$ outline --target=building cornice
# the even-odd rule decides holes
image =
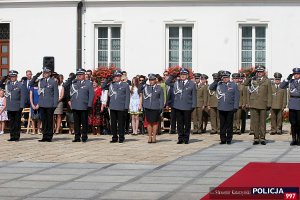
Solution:
[[[0,0],[0,4],[3,3],[57,3],[74,2],[78,2],[82,1],[87,3],[91,2],[108,3],[126,3],[133,2],[131,3],[138,2],[149,3],[166,2],[173,3],[171,2],[178,3],[299,3],[299,0]]]

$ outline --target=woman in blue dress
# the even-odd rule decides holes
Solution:
[[[39,111],[39,107],[38,103],[39,99],[39,91],[38,82],[35,82],[33,86],[31,87],[30,88],[30,98],[31,118],[33,123],[32,124],[33,134],[37,134],[35,133],[41,134],[40,130],[41,124],[41,115]],[[37,122],[37,126],[36,128],[36,124]],[[36,131],[37,128],[37,133]]]

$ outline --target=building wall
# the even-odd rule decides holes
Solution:
[[[233,72],[239,70],[239,24],[268,24],[267,37],[267,67],[268,73],[272,76],[275,71],[281,72],[285,75],[289,74],[292,67],[299,66],[300,62],[299,51],[300,41],[299,37],[300,33],[300,7],[296,4],[258,4],[220,4],[182,3],[177,5],[176,3],[141,3],[141,4],[123,3],[87,3],[85,15],[85,32],[84,43],[85,49],[83,62],[85,66],[91,67],[95,67],[95,25],[100,24],[121,24],[122,30],[123,57],[122,62],[123,69],[127,70],[130,77],[136,74],[162,73],[166,66],[165,55],[165,25],[172,23],[193,23],[195,28],[194,36],[195,44],[194,49],[195,53],[193,70],[196,72],[205,73],[209,75],[221,69],[226,69]]]
[[[76,4],[59,6],[60,5],[34,4],[35,5],[27,4],[17,5],[11,4],[0,7],[0,23],[10,23],[11,31],[10,36],[11,56],[10,69],[14,69],[18,70],[21,76],[25,75],[25,71],[29,69],[33,70],[33,74],[42,69],[44,56],[55,56],[55,70],[62,74],[66,75],[71,71],[75,71],[76,67]]]
[[[118,24],[122,26],[122,56],[121,64],[123,69],[128,71],[129,78],[136,74],[162,73],[166,66],[166,24],[182,24],[191,23],[195,26],[193,38],[194,42],[193,71],[210,75],[221,69],[226,69],[233,72],[239,70],[239,24],[267,24],[267,69],[270,75],[277,71],[282,72],[285,76],[289,74],[292,67],[299,67],[300,59],[298,47],[300,46],[300,27],[300,3],[255,3],[251,4],[235,3],[224,3],[174,2],[130,2],[119,2],[115,3],[93,2],[88,1],[85,5],[85,13],[83,17],[83,61],[82,66],[88,69],[97,66],[95,52],[95,25]],[[76,62],[76,1],[69,3],[46,3],[6,4],[0,8],[0,23],[5,22],[11,23],[11,69],[18,69],[22,75],[26,69],[31,69],[35,72],[41,69],[43,56],[55,56],[56,71],[65,74],[75,70]]]

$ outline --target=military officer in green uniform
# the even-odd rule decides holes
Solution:
[[[240,94],[239,103],[239,107],[237,111],[236,111],[234,115],[233,128],[233,134],[241,134],[241,126],[242,112],[245,108],[246,103],[246,99],[247,95],[246,96],[247,90],[243,83],[242,85],[242,80],[243,80],[240,73],[233,73],[232,76],[232,80],[237,86]]]
[[[275,72],[274,75],[274,82],[272,85],[272,96],[271,115],[271,130],[270,134],[272,135],[277,134],[282,134],[282,127],[283,111],[286,107],[287,103],[287,90],[285,89],[281,89],[280,86],[282,75],[281,73]]]
[[[218,100],[216,91],[210,90],[208,88],[208,101],[207,105],[209,112],[211,124],[211,134],[217,134],[220,129],[220,125],[218,109],[217,110],[218,104]],[[214,80],[215,81],[220,79],[219,73],[213,73],[212,76]]]
[[[193,134],[202,133],[203,130],[201,130],[202,127],[203,111],[207,104],[207,97],[208,93],[207,86],[204,81],[201,80],[201,74],[199,73],[195,73],[194,76],[195,77],[196,89],[197,104],[192,114],[193,128]]]
[[[266,145],[265,137],[266,133],[266,126],[267,110],[270,110],[272,101],[272,95],[271,82],[265,74],[265,66],[258,66],[256,70],[256,75],[246,80],[245,83],[248,87],[249,96],[247,100],[250,108],[251,118],[252,124],[251,124],[254,131],[254,140],[253,145],[256,145],[260,143],[263,145]]]

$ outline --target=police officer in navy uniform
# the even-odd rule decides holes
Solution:
[[[58,85],[56,81],[52,78],[50,77],[51,75],[51,71],[50,69],[45,67],[42,72],[37,73],[30,82],[28,85],[33,86],[37,78],[43,73],[43,78],[39,80],[38,81],[38,86],[39,100],[37,105],[39,108],[41,112],[42,124],[42,128],[43,138],[38,142],[51,142],[53,137],[53,117],[54,111],[57,106],[58,102]]]
[[[69,102],[68,102],[73,113],[74,119],[74,127],[75,137],[73,141],[71,142],[81,142],[86,142],[88,138],[88,109],[92,107],[93,100],[94,96],[94,91],[91,80],[85,80],[85,74],[86,70],[81,68],[80,68],[76,70],[76,74],[77,78],[73,81],[71,86],[70,89],[70,96],[71,98]],[[81,128],[81,124],[82,126],[82,131]]]
[[[21,118],[22,110],[25,106],[27,94],[25,93],[27,92],[26,88],[22,83],[17,81],[18,72],[12,69],[9,73],[10,79],[11,80],[6,83],[5,90],[6,104],[6,108],[8,112],[8,116],[10,123],[10,139],[7,141],[19,141],[20,137],[21,123]]]
[[[160,122],[161,118],[160,116],[164,107],[164,92],[160,85],[157,85],[157,77],[153,74],[149,74],[148,76],[149,84],[144,84],[141,89],[142,91],[142,104],[145,111],[145,113],[148,125],[147,124],[148,139],[148,143],[156,143],[156,135],[158,130],[158,126]]]
[[[210,90],[213,90],[217,92],[218,102],[218,108],[220,120],[220,137],[221,141],[220,144],[231,144],[233,132],[233,121],[234,113],[238,110],[239,106],[239,102],[240,94],[238,87],[235,83],[230,81],[230,77],[231,73],[228,71],[223,71],[221,77],[222,75],[222,80],[220,81],[214,81],[209,87]]]
[[[182,143],[188,144],[189,142],[190,133],[191,127],[191,115],[197,104],[196,89],[196,85],[193,81],[189,80],[188,81],[189,72],[186,68],[182,68],[180,71],[180,79],[174,82],[173,81],[176,77],[177,79],[178,74],[172,74],[166,81],[166,85],[170,85],[173,89],[174,97],[174,104],[173,106],[175,110],[177,124],[178,140],[177,144],[184,144]]]
[[[300,146],[300,68],[293,68],[293,73],[288,76],[287,80],[285,80],[280,84],[280,88],[284,89],[289,88],[288,92],[289,94],[289,100],[288,104],[289,110],[289,120],[291,125],[292,141],[290,144],[291,146],[296,145]]]
[[[113,136],[112,138],[111,143],[115,143],[119,141],[119,143],[123,143],[125,139],[124,132],[125,134],[125,119],[128,112],[130,99],[130,91],[128,83],[124,82],[121,81],[122,74],[120,70],[116,70],[118,71],[115,71],[113,77],[108,77],[110,78],[106,79],[102,85],[102,89],[109,88],[109,90],[108,94],[110,98],[109,100],[109,104],[111,120],[111,129]]]

